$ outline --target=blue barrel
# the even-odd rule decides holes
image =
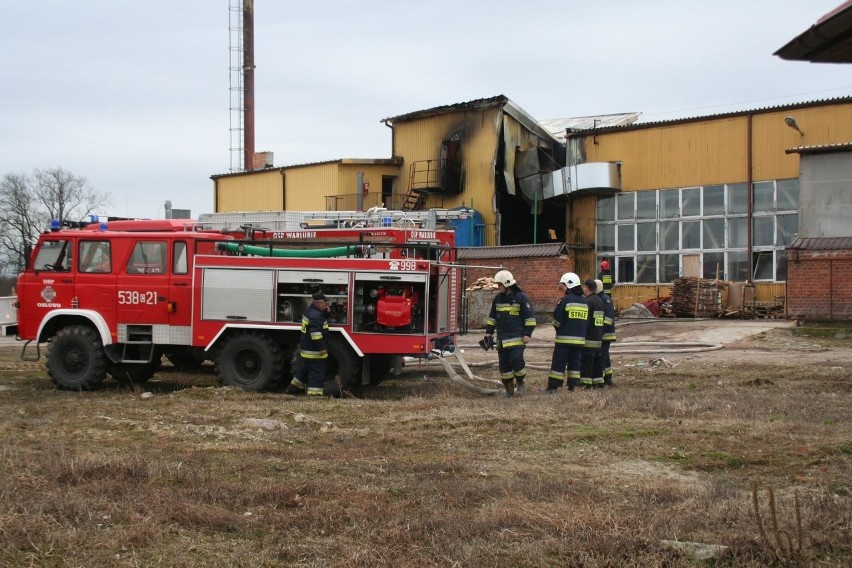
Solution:
[[[453,210],[456,211],[467,211],[469,214],[466,219],[454,219],[449,221],[450,226],[455,230],[455,242],[457,247],[475,247],[484,245],[484,231],[485,227],[482,216],[478,211],[464,207],[460,207]]]

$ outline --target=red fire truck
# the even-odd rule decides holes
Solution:
[[[144,382],[154,374],[164,356],[174,362],[212,360],[221,384],[252,391],[275,389],[290,383],[290,363],[297,350],[302,314],[313,292],[323,291],[330,304],[328,382],[346,390],[380,382],[401,355],[425,356],[460,332],[460,266],[455,264],[454,231],[408,223],[402,227],[386,214],[380,226],[307,223],[292,231],[276,231],[250,224],[223,228],[187,220],[121,220],[70,228],[57,225],[40,236],[26,269],[18,278],[18,338],[26,341],[21,358],[39,359],[41,344],[47,343],[47,370],[53,382],[61,389],[86,390],[97,387],[109,375],[120,381]]]

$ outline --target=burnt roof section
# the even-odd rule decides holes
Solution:
[[[803,146],[786,149],[785,154],[799,154],[804,155],[815,154],[834,153],[852,151],[852,142],[840,143],[821,145]]]
[[[802,102],[723,113],[651,122],[645,122],[607,127],[599,127],[587,130],[577,131],[577,135],[588,135],[613,132],[630,131],[652,128],[713,120],[783,111],[834,105],[852,102],[852,95],[833,98]]]
[[[786,248],[801,250],[852,250],[852,237],[821,237],[817,238],[797,238]]]
[[[852,0],[848,0],[819,19],[815,24],[797,36],[773,54],[786,60],[801,61],[808,61],[814,63],[852,63]]]
[[[459,112],[479,111],[497,107],[501,108],[504,113],[514,118],[520,124],[538,136],[556,143],[562,143],[549,130],[539,124],[537,120],[519,106],[504,95],[500,95],[492,97],[440,106],[387,118],[380,121],[392,127],[394,123],[399,123]]]
[[[568,249],[565,243],[559,243],[554,243],[519,245],[510,245],[495,247],[459,247],[457,250],[457,259],[462,260],[537,257],[556,257],[568,255]]]

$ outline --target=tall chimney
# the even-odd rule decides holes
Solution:
[[[246,170],[252,169],[254,160],[255,146],[254,72],[255,68],[254,57],[253,0],[243,0],[243,47],[244,51],[243,64],[244,94],[244,157],[243,162]]]

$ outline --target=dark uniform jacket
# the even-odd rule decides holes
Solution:
[[[567,291],[565,295],[559,300],[553,313],[553,324],[556,329],[555,344],[560,345],[567,345],[580,347],[584,346],[588,323],[589,306],[587,300],[579,291],[579,286]]]
[[[326,315],[317,307],[312,304],[305,310],[302,319],[302,323],[300,343],[300,352],[302,357],[306,359],[324,359],[328,357],[326,346],[328,335],[328,326]]]
[[[490,335],[497,331],[497,347],[507,349],[518,347],[524,347],[523,337],[532,335],[536,325],[534,311],[527,296],[519,289],[514,291],[510,289],[505,293],[499,293],[494,298],[486,325],[486,334]]]
[[[596,294],[591,294],[586,297],[588,304],[588,322],[585,339],[585,348],[600,349],[602,340],[605,315],[605,310],[603,302]]]
[[[614,277],[610,269],[599,273],[598,278],[602,282],[603,286],[603,290],[606,294],[611,295],[613,287],[615,282]]]
[[[610,296],[603,292],[599,292],[597,295],[602,301],[604,305],[604,323],[602,340],[612,342],[616,341],[615,324],[615,314],[613,302]]]

